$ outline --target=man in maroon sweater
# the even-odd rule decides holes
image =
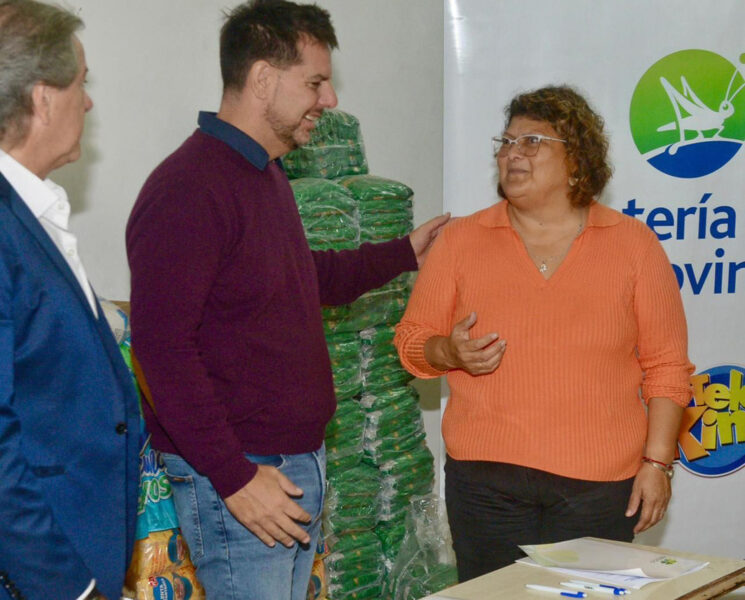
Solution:
[[[431,220],[403,239],[344,252],[312,252],[307,245],[294,197],[278,157],[309,141],[316,119],[338,102],[331,81],[330,51],[338,45],[328,13],[314,5],[299,5],[281,0],[255,0],[233,9],[222,29],[220,53],[224,90],[219,113],[199,113],[199,129],[152,173],[139,195],[127,226],[127,247],[132,277],[132,342],[152,393],[155,409],[145,408],[153,446],[161,451],[170,477],[181,525],[209,598],[276,600],[305,599],[320,522],[325,476],[324,429],[335,409],[332,375],[322,327],[320,305],[347,303],[404,271],[416,269],[447,216]]]

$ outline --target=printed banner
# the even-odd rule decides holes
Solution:
[[[489,139],[505,127],[503,108],[516,93],[552,84],[569,84],[578,89],[604,118],[610,138],[614,176],[601,201],[647,224],[659,237],[672,263],[684,300],[689,327],[690,357],[697,367],[692,380],[694,398],[686,411],[679,441],[680,462],[673,483],[673,499],[664,521],[636,539],[644,543],[704,553],[743,557],[745,526],[740,509],[745,483],[745,327],[740,320],[745,302],[745,151],[741,150],[745,136],[745,3],[740,1],[592,0],[536,0],[527,4],[517,0],[445,0],[445,209],[456,215],[469,214],[496,202],[495,167]]]

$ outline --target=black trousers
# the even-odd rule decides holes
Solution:
[[[638,514],[627,519],[625,513],[634,479],[609,482],[587,481],[563,477],[546,472],[516,465],[483,461],[460,461],[448,456],[445,467],[446,504],[460,582],[465,581],[505,566],[524,556],[518,545],[551,543],[587,536],[631,542]]]

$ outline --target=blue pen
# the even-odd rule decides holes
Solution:
[[[577,580],[572,580],[568,583],[562,583],[562,585],[576,589],[585,589],[616,595],[624,595],[632,593],[628,589],[620,587],[605,584],[595,583]]]
[[[630,591],[625,588],[622,588],[614,586],[602,584],[598,584],[600,588],[605,588],[609,589],[613,591],[614,595],[625,595],[630,593]]]
[[[581,591],[575,592],[569,592],[560,588],[556,588],[548,586],[533,584],[526,584],[525,587],[532,590],[545,592],[560,596],[572,598],[586,598],[586,593]]]

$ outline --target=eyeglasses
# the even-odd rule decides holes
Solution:
[[[565,144],[568,140],[537,134],[525,134],[514,139],[504,136],[495,137],[491,138],[494,156],[500,155],[504,156],[508,154],[511,147],[515,146],[520,154],[527,157],[531,157],[537,154],[543,140],[557,141]]]

